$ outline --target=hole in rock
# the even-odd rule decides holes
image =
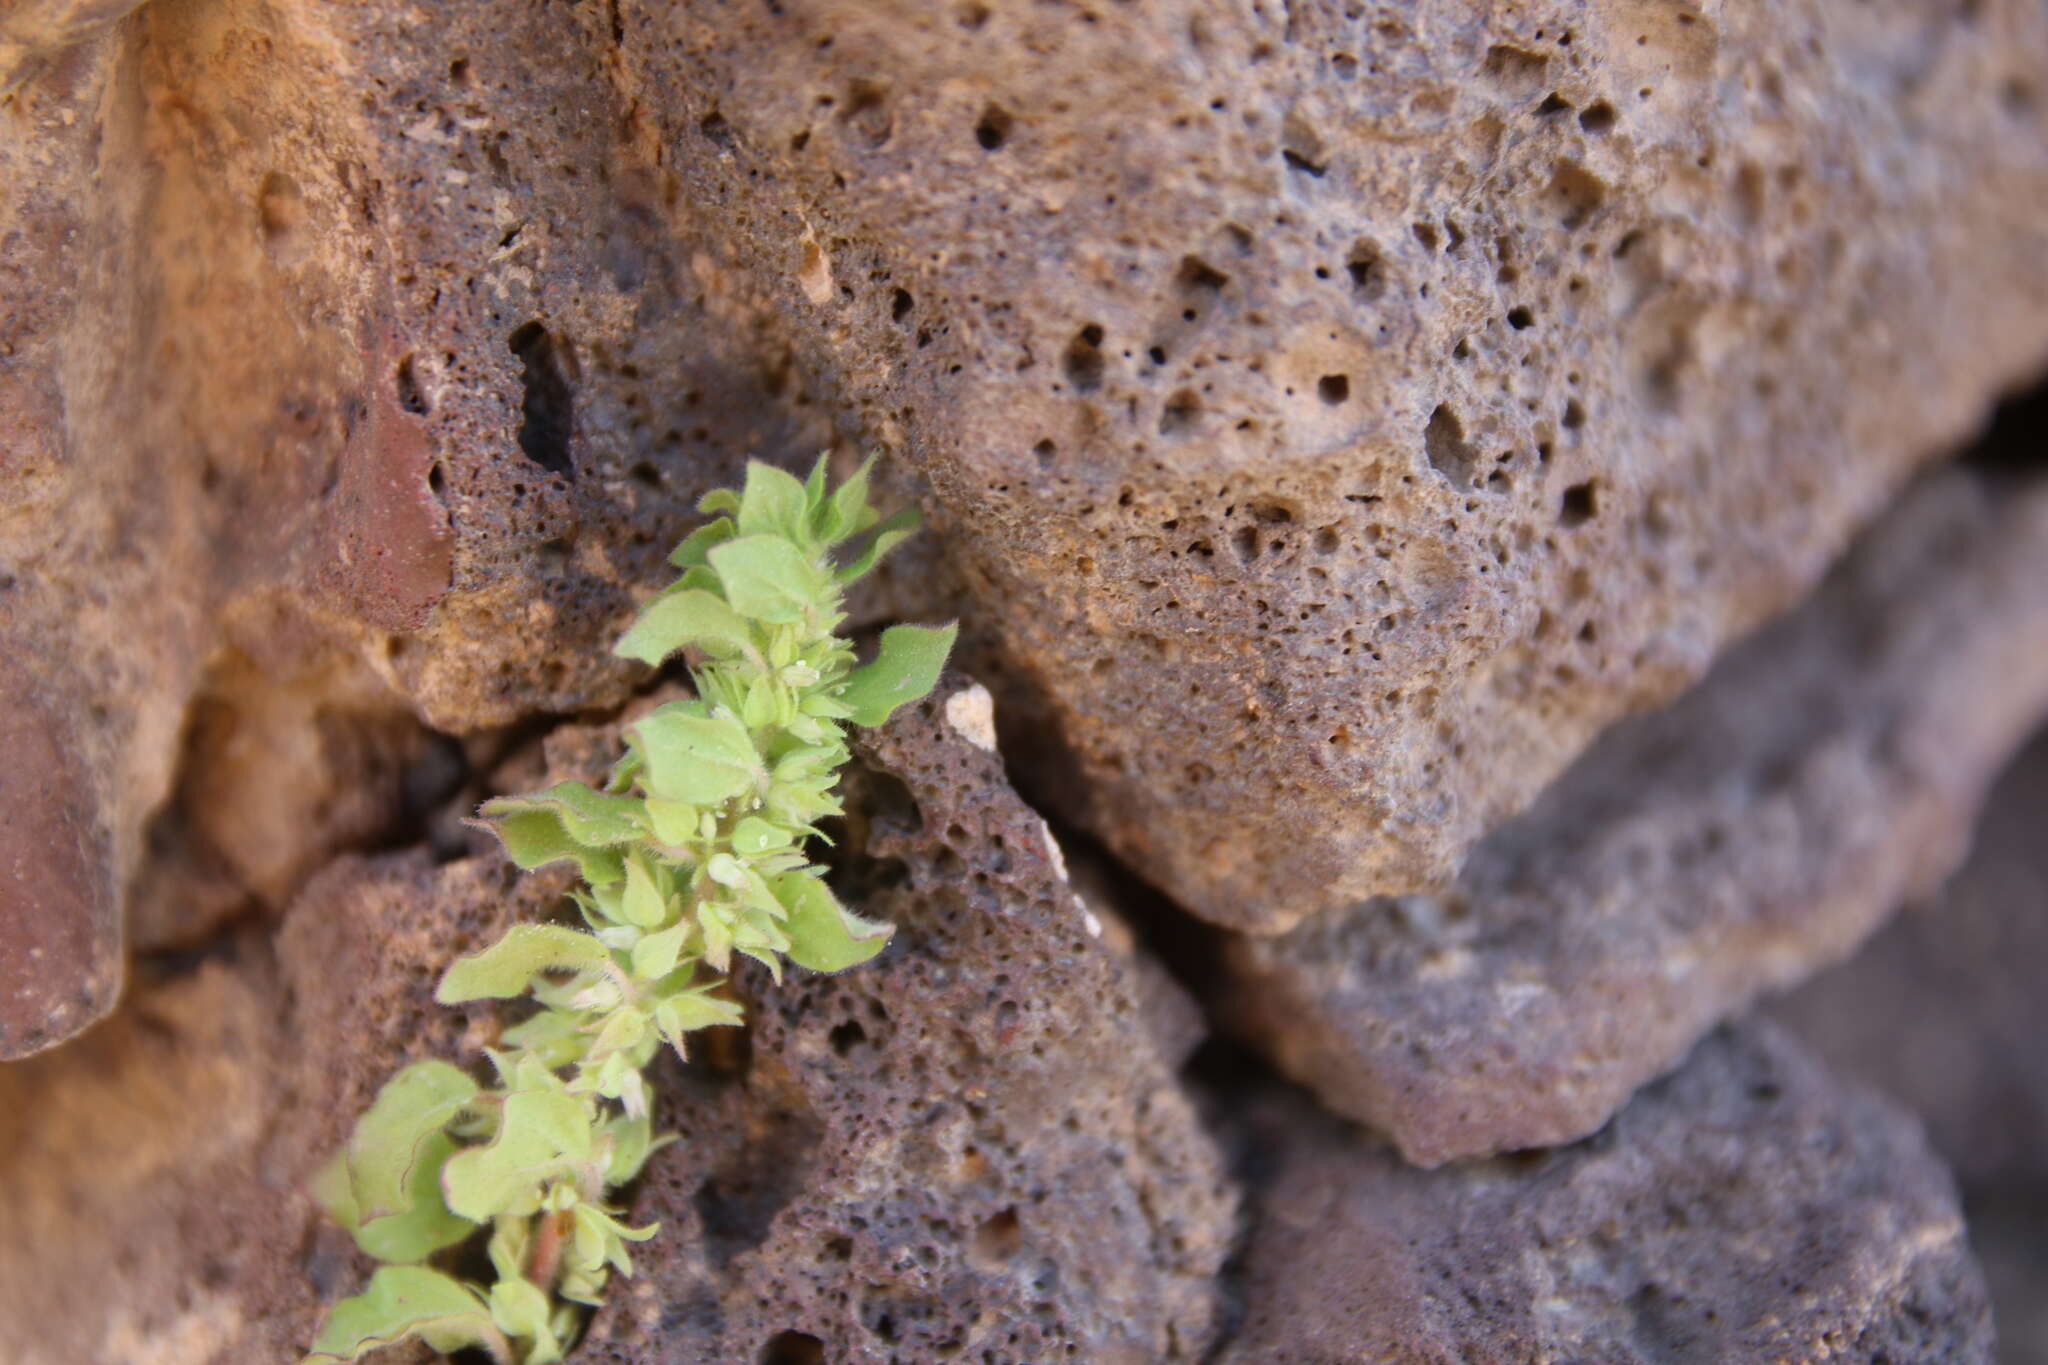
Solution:
[[[823,1365],[825,1358],[823,1342],[815,1336],[792,1330],[779,1333],[765,1343],[758,1357],[758,1365]]]
[[[1560,525],[1567,529],[1578,527],[1593,519],[1598,513],[1596,487],[1591,481],[1569,486],[1562,496],[1560,510]]]
[[[1018,1212],[1012,1205],[983,1221],[973,1232],[970,1247],[972,1258],[984,1265],[998,1264],[1014,1258],[1022,1248],[1023,1238]]]
[[[999,106],[992,103],[985,107],[975,128],[975,140],[984,150],[993,151],[1002,147],[1007,140],[1012,127],[1012,116]]]
[[[1455,486],[1462,488],[1470,486],[1478,458],[1476,450],[1465,441],[1462,423],[1448,405],[1440,404],[1434,409],[1424,432],[1425,453],[1431,464]]]
[[[395,376],[395,383],[399,404],[405,411],[425,416],[429,411],[429,405],[419,385],[416,374],[413,354],[408,354],[399,361]]]
[[[569,448],[573,426],[573,391],[567,368],[572,362],[543,324],[533,320],[514,331],[508,341],[509,349],[522,361],[523,421],[517,438],[522,451],[538,466],[573,480],[576,476]]]
[[[1062,362],[1064,373],[1076,392],[1086,393],[1098,390],[1103,382],[1104,360],[1100,347],[1105,333],[1099,325],[1089,324],[1081,329],[1067,346]]]

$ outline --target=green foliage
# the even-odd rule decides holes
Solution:
[[[480,1346],[500,1365],[549,1365],[574,1342],[581,1304],[598,1304],[611,1273],[632,1274],[629,1247],[657,1230],[625,1226],[606,1197],[636,1176],[655,1149],[646,1069],[664,1043],[682,1054],[689,1033],[743,1021],[740,1007],[721,990],[735,954],[757,959],[779,979],[784,958],[807,970],[835,972],[872,959],[892,932],[841,907],[803,849],[820,819],[836,814],[847,723],[873,726],[930,691],[953,643],[954,627],[896,626],[884,632],[875,659],[862,666],[839,634],[841,592],[914,528],[914,514],[881,521],[867,502],[868,468],[831,491],[821,461],[807,483],[759,462],[749,464],[743,491],[714,491],[699,506],[712,519],[670,556],[682,577],[647,605],[615,651],[653,666],[683,654],[697,695],[660,706],[628,728],[626,749],[602,792],[576,782],[486,803],[480,813],[520,868],[573,861],[583,882],[570,896],[585,926],[523,925],[447,970],[436,996],[444,1004],[530,995],[540,1009],[502,1034],[492,1088],[444,1061],[415,1062],[386,1083],[345,1146],[315,1181],[315,1197],[382,1267],[365,1292],[335,1305],[304,1365],[336,1365],[411,1335],[442,1351]],[[423,1262],[487,1229],[493,1284],[472,1285]]]

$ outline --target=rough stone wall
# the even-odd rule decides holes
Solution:
[[[99,1032],[0,1073],[0,1340],[28,1364],[285,1360],[366,1267],[298,1192],[385,1075],[414,1055],[473,1056],[498,1016],[429,1005],[442,963],[555,903],[558,881],[517,878],[458,823],[484,796],[603,765],[622,715],[660,683],[605,654],[706,490],[758,455],[792,467],[884,448],[885,501],[921,503],[932,527],[857,606],[857,620],[961,615],[964,667],[996,693],[1001,759],[982,746],[964,684],[864,749],[839,879],[904,932],[869,972],[748,991],[755,1028],[664,1076],[684,1130],[633,1198],[672,1230],[592,1327],[586,1357],[626,1362],[1349,1360],[1374,1341],[1393,1359],[1985,1358],[1989,1326],[1945,1176],[1906,1124],[1767,1031],[1701,1032],[1847,947],[1950,862],[1984,780],[2039,704],[2039,484],[1953,475],[1878,514],[2042,355],[2048,336],[2047,14],[2021,0],[1873,7],[1681,3],[966,4],[31,0],[0,18],[0,1057],[47,1049],[127,999]],[[1245,1024],[1269,1054],[1430,1162],[1539,1141],[1547,1150],[1417,1170],[1203,1034],[1205,1015]],[[1749,646],[1737,637],[1805,594],[1860,527],[1869,535],[1822,595]],[[1702,687],[1574,758],[1625,712],[1664,704],[1726,652]],[[1741,1241],[1790,1277],[1714,1261]],[[1009,787],[1008,763],[1073,857]],[[1356,1102],[1391,1075],[1401,1103]]]

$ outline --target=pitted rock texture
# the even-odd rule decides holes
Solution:
[[[587,1359],[644,1365],[766,1360],[1145,1363],[1202,1360],[1219,1327],[1214,1277],[1234,1237],[1235,1193],[1153,1035],[1142,982],[1116,939],[1073,890],[1045,824],[1007,790],[1000,760],[957,729],[946,704],[963,686],[950,677],[933,697],[860,742],[839,876],[865,912],[897,923],[897,938],[875,963],[834,977],[794,976],[778,989],[752,970],[742,980],[752,1022],[744,1054],[706,1070],[657,1077],[667,1099],[661,1117],[683,1140],[647,1177],[634,1214],[665,1225],[649,1275],[598,1320]]]
[[[951,727],[942,697],[866,742],[852,782],[839,879],[864,911],[898,923],[897,939],[878,962],[838,977],[744,978],[751,1027],[703,1035],[690,1065],[662,1068],[663,1123],[683,1136],[656,1158],[634,1195],[636,1217],[665,1225],[593,1324],[581,1361],[716,1363],[802,1359],[821,1345],[830,1361],[1199,1361],[1219,1329],[1217,1272],[1235,1234],[1235,1187],[1153,1036],[1136,966],[1065,880],[1043,824],[1004,785],[1000,760]],[[500,1022],[494,1007],[440,1008],[431,993],[447,963],[559,902],[564,875],[525,876],[481,849],[442,863],[426,852],[340,859],[309,882],[273,939],[256,920],[185,975],[163,982],[152,973],[113,1021],[77,1046],[0,1071],[0,1163],[16,1235],[0,1239],[0,1312],[12,1365],[204,1365],[292,1359],[311,1338],[323,1301],[356,1291],[370,1268],[299,1192],[395,1066],[428,1054],[474,1063]],[[560,728],[546,744],[555,776],[601,768],[617,747],[616,725]],[[528,756],[497,771],[542,768]]]
[[[1839,1071],[1869,1082],[1914,1110],[1928,1126],[1932,1140],[1963,1181],[1993,1199],[2027,1190],[2048,1190],[2048,1062],[2040,1043],[2048,1034],[2048,913],[2048,848],[2041,836],[2048,809],[2048,734],[2037,736],[1991,790],[1966,864],[1936,894],[1910,906],[1850,961],[1772,1005],[1770,1013]]]
[[[99,1016],[115,998],[124,917],[143,947],[193,938],[250,905],[274,908],[335,848],[371,844],[406,811],[388,776],[431,742],[405,714],[463,733],[622,700],[644,674],[606,652],[706,492],[755,454],[801,465],[835,441],[820,407],[758,324],[751,286],[716,271],[653,148],[618,138],[630,111],[603,90],[605,23],[598,10],[460,7],[427,26],[398,6],[157,0],[122,19],[111,5],[36,2],[0,19],[0,331],[0,651],[9,662],[0,725],[47,739],[0,750],[0,793],[17,815],[0,834],[0,918],[9,944],[40,947],[35,970],[0,956],[0,1057],[49,1045]],[[291,710],[318,718],[324,751],[272,809],[262,848],[182,847],[161,837],[227,778],[256,777],[236,749]],[[281,819],[307,791],[367,768],[338,811]],[[166,893],[166,867],[194,889]]]
[[[2048,356],[2048,155],[2040,90],[2048,17],[2036,3],[1858,9],[1825,2],[1709,7],[1653,0],[1052,6],[1020,2],[909,9],[848,3],[759,8],[621,6],[621,57],[693,199],[725,205],[743,271],[777,287],[803,357],[862,430],[902,449],[929,480],[1020,755],[1036,751],[1036,788],[1193,910],[1263,933],[1368,895],[1439,887],[1474,840],[1527,802],[1612,720],[1674,696],[1732,638],[1804,593],[1919,461],[1968,432],[1991,394]]]
[[[534,918],[561,892],[560,877],[522,877],[497,859],[472,858],[440,866],[418,853],[375,859],[341,858],[311,881],[274,938],[258,922],[217,940],[198,960],[141,969],[129,998],[107,1024],[71,1046],[0,1069],[0,1170],[5,1172],[10,1235],[0,1241],[0,1312],[10,1365],[221,1365],[295,1360],[309,1342],[324,1300],[355,1291],[362,1269],[349,1237],[325,1223],[303,1191],[313,1172],[345,1139],[354,1119],[397,1065],[422,1056],[470,1057],[496,1033],[491,1010],[440,1008],[431,993],[448,961],[493,939],[512,918]]]
[[[1930,477],[1869,532],[1811,601],[1728,653],[1704,682],[1665,711],[1617,725],[1531,808],[1478,847],[1453,889],[1439,896],[1375,899],[1270,939],[1234,937],[1226,949],[1232,982],[1218,1001],[1285,1071],[1313,1087],[1328,1106],[1389,1132],[1409,1158],[1425,1164],[1571,1140],[1599,1128],[1636,1088],[1673,1065],[1701,1034],[1767,989],[1786,986],[1847,955],[1908,895],[1931,890],[1963,857],[1977,801],[2048,705],[2048,480],[1957,470]]]
[[[1710,1037],[1679,1072],[1644,1091],[1600,1134],[1574,1146],[1426,1172],[1405,1165],[1373,1140],[1290,1095],[1265,1103],[1249,1121],[1250,1140],[1269,1173],[1253,1198],[1255,1226],[1242,1268],[1243,1323],[1219,1365],[1459,1365],[1463,1362],[1597,1362],[1601,1365],[1837,1361],[1876,1365],[1990,1365],[1993,1337],[1980,1274],[1967,1248],[1952,1183],[1911,1119],[1871,1094],[1838,1082],[1779,1031],[1751,1024]]]
[[[2042,352],[2042,14],[2020,0],[1896,14],[1811,3],[1734,12],[1625,0],[1478,11],[1450,4],[1078,9],[979,2],[941,11],[827,3],[741,14],[704,3],[467,4],[426,23],[390,0],[33,0],[1,19],[0,412],[10,433],[0,499],[0,650],[55,687],[35,724],[70,737],[89,870],[44,869],[72,951],[61,991],[8,996],[8,1053],[54,1041],[111,1000],[122,889],[135,882],[227,617],[272,593],[351,644],[425,721],[461,733],[621,701],[639,675],[603,654],[703,491],[755,454],[792,464],[881,444],[942,527],[869,608],[966,613],[1039,786],[1185,902],[1218,920],[1270,931],[1324,905],[1432,881],[1618,714],[1671,695],[1736,631],[1790,600],[1905,473]]]

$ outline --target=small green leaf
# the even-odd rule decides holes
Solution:
[[[880,523],[867,544],[853,559],[838,569],[834,577],[837,584],[847,585],[865,576],[898,544],[915,532],[920,520],[917,508],[905,508]]]
[[[822,571],[794,544],[778,535],[750,535],[714,547],[709,556],[732,607],[742,615],[771,624],[796,624],[818,609],[828,590]]]
[[[520,1091],[507,1096],[499,1132],[490,1144],[458,1152],[443,1168],[443,1185],[447,1206],[454,1212],[481,1223],[502,1214],[529,1215],[539,1208],[544,1185],[555,1177],[571,1173],[590,1156],[593,1141],[592,1118],[588,1104],[578,1097],[554,1091]]]
[[[621,1186],[636,1178],[651,1153],[676,1139],[671,1134],[656,1141],[652,1136],[650,1115],[644,1113],[613,1118],[605,1123],[600,1131],[612,1140],[612,1155],[604,1175],[605,1183],[611,1187]]]
[[[435,997],[442,1005],[484,998],[509,998],[524,992],[537,974],[552,970],[601,971],[611,965],[610,953],[601,942],[588,933],[559,925],[515,925],[494,946],[456,961],[445,974]]]
[[[868,492],[871,472],[876,460],[871,455],[845,483],[841,484],[821,510],[817,527],[818,537],[824,544],[835,544],[865,530],[878,520],[878,515],[868,502]]]
[[[631,950],[631,963],[633,975],[644,980],[653,980],[664,976],[674,969],[684,942],[692,927],[688,922],[681,922],[666,929],[643,937]]]
[[[685,803],[649,797],[645,804],[655,838],[665,845],[675,846],[685,844],[697,836],[699,813],[697,808]]]
[[[785,471],[759,461],[749,461],[737,520],[740,536],[771,535],[795,539],[807,533],[807,497],[804,485]]]
[[[626,882],[621,901],[623,916],[628,923],[643,928],[651,928],[660,924],[667,916],[667,900],[641,858],[634,855],[626,860]]]
[[[435,1350],[452,1351],[467,1345],[481,1345],[503,1356],[505,1343],[484,1302],[474,1289],[438,1271],[416,1266],[386,1266],[375,1272],[365,1292],[335,1304],[303,1365],[339,1365],[409,1336],[420,1336]]]
[[[708,715],[692,709],[689,702],[669,702],[641,719],[632,728],[647,762],[641,783],[654,798],[712,807],[749,789],[762,774],[762,764],[745,727],[736,717],[725,714]]]
[[[523,809],[545,811],[554,814],[571,840],[590,847],[614,846],[639,840],[647,833],[641,798],[597,792],[580,781],[564,781],[540,793],[516,797],[498,798],[485,805],[486,816]]]
[[[746,816],[734,825],[731,836],[732,847],[738,852],[749,856],[788,846],[793,838],[791,832],[784,826],[757,816]]]
[[[568,833],[559,802],[526,797],[492,799],[481,807],[482,825],[498,837],[515,864],[528,871],[562,860],[575,860],[585,880],[597,887],[616,882],[624,874],[619,855],[610,849],[590,846]]]
[[[751,653],[755,648],[753,634],[743,619],[722,599],[703,589],[691,589],[658,597],[650,601],[614,649],[615,654],[657,666],[682,648],[693,645],[719,656]]]
[[[844,909],[820,879],[804,871],[792,871],[775,878],[772,888],[789,913],[782,927],[789,941],[787,956],[798,965],[818,972],[836,972],[870,960],[882,950],[893,931],[893,925],[865,920]]]
[[[942,627],[896,626],[883,631],[876,658],[853,673],[838,694],[856,724],[869,727],[882,725],[896,708],[924,697],[934,686],[953,645],[958,627],[950,624]]]
[[[684,1034],[706,1027],[741,1024],[744,1013],[736,1003],[704,995],[701,990],[686,990],[670,995],[657,1004],[654,1015],[658,1030],[681,1057],[685,1055]]]
[[[478,1093],[477,1083],[463,1071],[443,1061],[427,1060],[408,1065],[386,1082],[367,1111],[359,1118],[344,1151],[351,1193],[359,1221],[364,1223],[407,1212],[412,1206],[413,1168],[428,1137],[441,1131]]]
[[[553,1307],[546,1293],[521,1275],[501,1279],[491,1287],[489,1303],[493,1322],[508,1335],[534,1342],[522,1359],[522,1365],[552,1365],[562,1359],[562,1350],[550,1323]]]
[[[341,1219],[362,1251],[380,1261],[399,1265],[421,1261],[437,1251],[467,1239],[476,1229],[476,1224],[449,1211],[444,1204],[439,1181],[443,1165],[458,1147],[445,1132],[430,1133],[415,1152],[407,1193],[411,1206],[404,1211],[357,1225]]]

